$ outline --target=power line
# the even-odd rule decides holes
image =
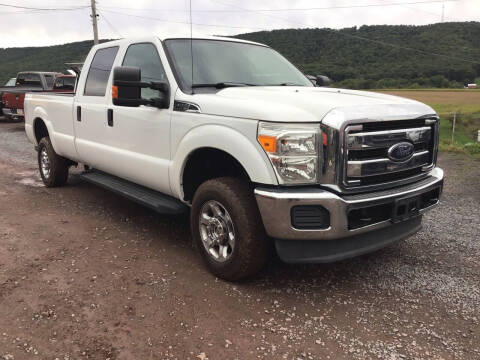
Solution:
[[[212,10],[202,9],[192,10],[193,12],[202,13],[213,13],[236,12],[240,11],[243,12],[274,12],[297,11],[331,10],[338,9],[366,8],[373,7],[378,7],[397,6],[408,5],[423,4],[438,3],[446,1],[452,2],[456,2],[461,0],[429,0],[425,1],[420,1],[398,2],[388,3],[368,4],[336,6],[296,8],[281,8],[273,9],[269,8],[259,9],[240,9],[234,10],[210,9]],[[118,9],[123,10],[146,11],[178,12],[185,12],[185,10],[179,9],[151,9],[141,8],[143,9],[135,8],[119,7],[103,6],[104,9]]]
[[[78,6],[72,7],[74,6],[69,7],[57,8],[46,8],[30,7],[14,5],[2,3],[0,3],[0,6],[12,8],[22,9],[31,10],[45,11],[72,10],[76,10],[81,9],[89,7],[87,6]]]
[[[433,56],[437,56],[461,62],[471,63],[476,64],[480,64],[480,62],[469,59],[464,59],[443,54],[436,53],[408,47],[406,46],[393,44],[379,40],[376,40],[357,35],[348,34],[340,31],[326,28],[322,30],[348,37],[370,42],[385,46],[416,52],[425,55]],[[303,23],[292,22],[291,20],[280,17],[267,14],[258,13],[263,16],[282,20],[296,25],[300,24],[304,26],[311,27],[311,25]],[[251,10],[231,4],[216,0],[211,1],[217,2],[224,5],[244,10]]]
[[[179,21],[169,20],[146,16],[130,14],[116,11],[108,10],[102,7],[103,8],[99,8],[104,12],[138,18],[167,23],[181,24],[190,25],[190,22],[184,21]],[[208,24],[204,23],[198,23],[194,22],[191,24],[198,26],[212,27],[221,28],[247,29],[260,30],[265,30],[264,28],[260,27],[239,26],[227,25]]]
[[[105,22],[110,28],[119,38],[123,38],[123,36],[121,34],[113,25],[107,18],[103,13],[99,12],[98,13]]]

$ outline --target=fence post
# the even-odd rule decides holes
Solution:
[[[451,139],[451,143],[455,142],[454,141],[455,123],[456,125],[456,116],[457,112],[456,111],[452,114],[454,115],[453,121],[452,134]]]

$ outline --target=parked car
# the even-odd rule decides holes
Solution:
[[[7,117],[22,120],[24,116],[24,101],[25,93],[30,92],[52,91],[55,77],[62,74],[51,72],[20,72],[17,76],[15,86],[12,88],[3,92],[1,99],[3,107],[3,112]]]
[[[70,166],[86,164],[83,179],[104,187],[164,214],[178,214],[189,210],[192,235],[205,262],[212,273],[223,279],[236,280],[255,274],[268,260],[271,241],[280,258],[287,262],[302,263],[332,262],[370,252],[410,236],[421,228],[422,215],[438,203],[443,183],[443,171],[436,167],[439,117],[431,107],[415,101],[376,93],[313,86],[311,81],[276,51],[265,45],[237,39],[213,37],[195,38],[167,38],[147,37],[134,40],[124,39],[93,46],[87,58],[75,94],[28,93],[25,100],[27,136],[37,149],[40,174],[46,187],[62,186],[67,182]]]
[[[70,93],[74,93],[77,77],[74,75],[58,75],[55,79],[53,88],[53,92]]]
[[[10,78],[5,84],[3,87],[0,87],[0,116],[4,115],[3,114],[3,109],[2,96],[4,91],[9,89],[15,86],[16,78]]]

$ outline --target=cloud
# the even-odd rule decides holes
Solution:
[[[272,9],[344,6],[387,3],[411,3],[411,0],[326,0],[321,2],[313,0],[290,1],[286,0],[269,1],[249,0],[192,0],[194,34],[230,35],[261,30],[285,28],[323,27],[338,28],[379,24],[397,24],[420,25],[441,21],[442,3],[412,4],[397,6],[294,11],[260,12],[245,11],[241,9]],[[97,0],[99,15],[99,33],[101,38],[112,38],[171,33],[189,34],[189,0],[168,0],[164,1],[146,0]],[[93,38],[89,8],[71,11],[50,11],[40,12],[0,7],[0,47],[43,46],[83,40]],[[477,0],[445,1],[445,20],[450,21],[477,21],[480,17],[480,7]],[[38,2],[22,0],[5,0],[2,2],[18,6],[45,7],[87,6],[91,2],[87,0],[49,0]]]

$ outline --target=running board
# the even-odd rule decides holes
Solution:
[[[147,207],[161,214],[180,214],[186,212],[189,207],[177,199],[145,187],[106,173],[96,170],[87,171],[80,174],[80,178],[95,185],[97,185]]]

